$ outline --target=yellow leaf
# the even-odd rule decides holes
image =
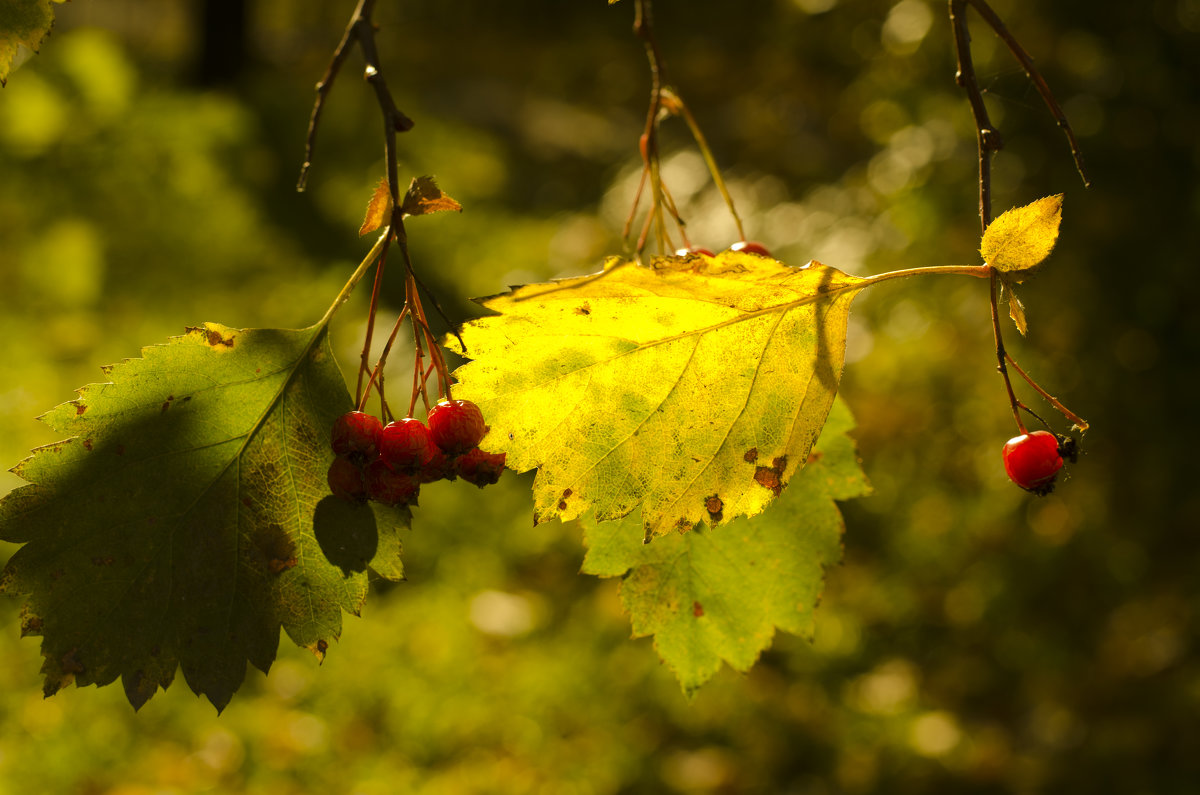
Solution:
[[[1000,271],[1013,273],[1026,271],[1035,267],[1049,255],[1057,240],[1061,218],[1063,195],[1059,194],[1040,199],[1026,206],[1009,210],[998,217],[991,223],[983,234],[980,251],[985,262]]]
[[[380,228],[386,223],[393,207],[388,183],[386,178],[382,178],[374,192],[368,204],[364,220],[358,232],[362,236]]]
[[[457,201],[442,192],[432,176],[424,176],[413,179],[402,202],[402,211],[405,216],[414,216],[434,213],[444,211],[462,211],[462,206]]]
[[[1007,286],[1010,319],[1012,319],[1018,330],[1024,337],[1027,333],[1027,323],[1024,305],[1020,300],[1012,286]]]
[[[0,6],[0,86],[6,83],[13,61],[22,46],[36,53],[42,41],[53,25],[54,13],[50,0],[5,0]]]
[[[805,463],[826,419],[842,373],[848,306],[865,281],[816,262],[797,269],[765,257],[729,252],[714,257],[660,258],[647,267],[613,257],[601,273],[547,284],[527,285],[480,302],[497,314],[467,323],[461,334],[471,361],[458,370],[454,396],[477,402],[491,428],[481,447],[507,453],[507,464],[518,471],[539,469],[534,485],[535,521],[568,520],[593,510],[598,520],[620,519],[640,507],[646,536],[760,513]]]

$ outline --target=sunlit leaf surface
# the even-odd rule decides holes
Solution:
[[[684,689],[691,692],[716,673],[723,661],[738,671],[747,671],[771,642],[776,629],[812,638],[815,609],[823,588],[825,568],[841,560],[841,537],[845,526],[834,500],[855,498],[870,491],[859,466],[853,441],[845,434],[854,424],[849,412],[840,401],[835,406],[810,462],[767,513],[714,528],[703,528],[642,543],[630,521],[589,525],[586,534],[588,549],[583,571],[606,577],[622,576],[621,599],[631,617],[635,636],[653,635],[658,654],[672,668]]]
[[[471,362],[459,369],[455,395],[479,403],[492,429],[481,447],[508,454],[508,465],[519,471],[538,468],[534,488],[536,521],[575,518],[591,511],[601,521],[621,518],[640,508],[646,536],[758,514],[776,497],[804,462],[825,421],[842,373],[848,308],[864,281],[816,262],[797,268],[757,255],[727,252],[720,255],[659,258],[648,267],[613,258],[602,274],[522,287],[480,302],[498,314],[468,323],[462,334]]]
[[[1063,198],[1062,193],[1040,199],[1026,206],[1009,210],[992,221],[982,237],[980,252],[984,260],[998,270],[1014,274],[1034,268],[1049,256],[1057,240],[1060,226]]]

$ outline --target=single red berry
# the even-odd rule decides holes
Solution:
[[[384,458],[379,457],[366,466],[363,475],[366,494],[372,500],[388,505],[415,504],[419,493],[420,485],[416,477],[411,474],[392,469]]]
[[[498,482],[503,471],[506,457],[506,453],[491,454],[483,451],[476,447],[458,457],[455,461],[455,468],[459,476],[480,488]]]
[[[332,492],[336,497],[351,502],[361,502],[365,501],[367,493],[362,470],[347,458],[336,457],[330,466],[327,476],[327,482]]]
[[[674,256],[681,257],[685,257],[691,255],[702,255],[712,257],[716,255],[711,251],[705,248],[693,245],[689,247],[677,249]]]
[[[421,421],[414,418],[405,418],[390,423],[383,428],[379,454],[394,470],[411,472],[423,468],[433,459],[434,449],[429,430]]]
[[[451,457],[446,455],[440,448],[435,445],[433,446],[434,454],[432,460],[416,472],[416,477],[420,483],[429,483],[444,479],[451,480],[455,479],[454,463]]]
[[[488,430],[481,411],[474,403],[464,400],[440,401],[428,413],[429,431],[434,443],[447,454],[452,455],[463,453],[478,445]]]
[[[357,457],[362,464],[378,456],[383,426],[378,417],[358,411],[351,411],[339,417],[335,422],[332,429],[332,448],[335,455]]]
[[[766,257],[770,257],[771,255],[768,249],[761,243],[754,241],[747,241],[743,240],[735,243],[730,246],[730,251],[754,254]]]
[[[1052,491],[1057,473],[1063,467],[1063,460],[1059,450],[1059,440],[1051,433],[1044,430],[1035,432],[1010,439],[1004,446],[1002,455],[1005,469],[1010,479],[1020,487],[1042,496]]]

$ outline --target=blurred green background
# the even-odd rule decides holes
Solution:
[[[972,13],[976,66],[1007,148],[995,159],[996,212],[1056,192],[1067,194],[1060,247],[1024,291],[1031,336],[1006,329],[1012,352],[1044,385],[1092,423],[1080,461],[1052,496],[1036,500],[1006,482],[998,452],[1013,430],[992,350],[985,285],[943,277],[882,285],[855,302],[843,388],[875,495],[846,505],[845,564],[831,572],[813,644],[783,636],[747,676],[725,671],[688,703],[646,639],[631,642],[614,583],[582,576],[579,528],[530,524],[529,481],[511,474],[484,493],[457,482],[427,489],[405,549],[409,582],[379,589],[321,666],[285,640],[269,677],[254,673],[221,717],[179,683],[134,715],[119,688],[69,690],[42,700],[36,639],[18,640],[17,600],[0,602],[0,793],[386,792],[1191,793],[1200,788],[1200,662],[1197,658],[1200,498],[1186,472],[1195,455],[1199,323],[1185,292],[1198,264],[1200,1],[997,0],[994,5],[1038,63],[1074,123],[1096,186],[1084,191],[1059,131],[1013,60]],[[377,110],[353,53],[326,110],[308,193],[294,192],[313,91],[353,4],[268,0],[192,3],[78,0],[59,7],[56,31],[0,93],[0,460],[9,465],[54,436],[33,420],[114,362],[205,320],[237,326],[302,326],[316,320],[367,247],[354,233],[383,165]],[[753,236],[793,265],[814,258],[861,275],[910,266],[977,262],[974,130],[955,72],[945,3],[920,0],[658,0],[659,36],[675,81],[707,134]],[[380,3],[379,42],[389,83],[417,127],[399,139],[402,175],[432,174],[467,210],[410,223],[416,266],[456,320],[472,314],[468,299],[509,285],[595,270],[618,239],[635,183],[648,83],[644,54],[630,32],[633,4],[547,0]],[[697,243],[723,249],[735,235],[681,123],[665,125],[666,175]],[[335,321],[334,342],[346,371],[364,330],[366,296],[359,294]],[[399,281],[389,286],[387,325],[402,298]],[[0,494],[21,482],[2,473]]]

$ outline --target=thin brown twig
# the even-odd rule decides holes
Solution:
[[[1007,362],[1038,394],[1055,408],[1065,417],[1077,426],[1080,431],[1086,431],[1089,427],[1088,422],[1071,411],[1060,402],[1057,398],[1050,394],[1028,375],[1010,355],[1006,354]]]
[[[361,411],[361,405],[364,401],[363,378],[365,372],[369,370],[369,357],[379,296],[381,291],[382,279],[385,268],[387,250],[393,235],[390,226],[385,232],[383,248],[380,255],[376,269],[369,306],[368,316],[363,347],[360,357],[356,387],[355,403]],[[368,385],[364,393],[369,394],[370,386]]]
[[[359,0],[342,37],[320,82],[315,85],[317,94],[307,131],[304,160],[296,188],[302,192],[306,187],[308,174],[311,167],[320,118],[334,81],[339,73],[353,43],[357,42],[366,60],[365,77],[375,90],[384,117],[385,131],[385,149],[389,164],[389,182],[393,200],[397,199],[395,156],[395,133],[410,130],[414,122],[397,108],[380,71],[378,54],[375,44],[375,28],[370,19],[376,0]]]
[[[959,5],[965,2],[970,4],[1005,44],[1024,70],[1027,77],[1033,84],[1054,118],[1057,125],[1065,134],[1077,170],[1085,186],[1090,188],[1091,182],[1086,170],[1076,137],[1063,110],[1054,97],[1048,85],[1036,68],[1032,59],[985,0],[959,0]]]

